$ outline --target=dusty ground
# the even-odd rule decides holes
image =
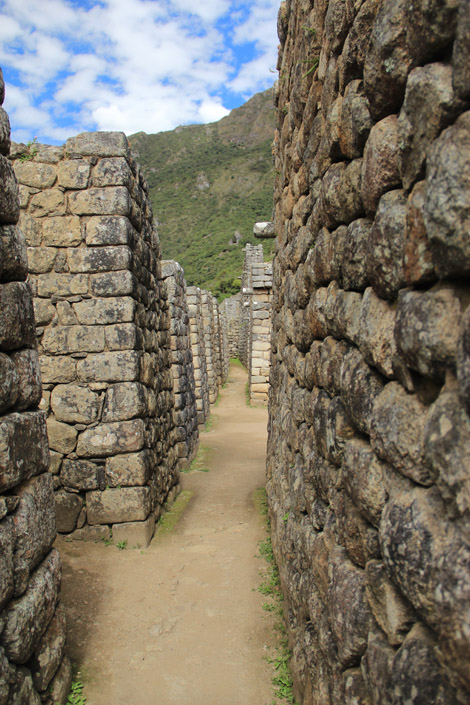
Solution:
[[[239,367],[232,367],[229,381],[212,413],[211,429],[201,434],[201,445],[209,449],[203,464],[210,472],[194,472],[182,476],[184,491],[175,506],[187,505],[176,527],[168,534],[158,534],[147,549],[118,550],[115,546],[59,540],[64,569],[63,598],[68,617],[69,653],[81,671],[88,705],[268,705],[273,701],[272,672],[264,657],[274,642],[272,616],[262,611],[263,597],[254,589],[260,582],[261,559],[256,557],[258,540],[264,536],[262,521],[253,503],[253,491],[264,484],[267,413],[265,409],[247,407],[245,400],[246,373]]]

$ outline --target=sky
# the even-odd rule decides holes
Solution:
[[[141,131],[152,133],[173,129],[179,125],[217,121],[258,92],[272,85],[276,77],[277,44],[276,19],[281,0],[39,0],[0,0],[0,62],[6,86],[5,109],[9,115],[14,141],[62,144],[69,137],[84,131],[115,130],[130,134]]]

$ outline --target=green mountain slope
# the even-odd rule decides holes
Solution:
[[[220,298],[239,291],[244,244],[257,241],[252,234],[253,224],[257,221],[271,219],[274,172],[271,151],[274,129],[274,112],[271,88],[263,93],[258,94],[217,123],[179,127],[172,131],[154,134],[138,133],[129,138],[133,152],[140,164],[148,182],[164,258],[177,260],[183,267],[188,284],[208,289]],[[270,257],[272,241],[265,241],[265,256]]]

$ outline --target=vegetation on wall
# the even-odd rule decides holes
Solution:
[[[258,95],[217,123],[179,127],[172,131],[150,135],[139,133],[130,137],[131,147],[142,168],[149,185],[152,204],[157,223],[164,259],[176,259],[184,268],[187,283],[212,291],[220,300],[239,291],[245,244],[257,242],[252,233],[255,221],[271,220],[274,176],[271,148],[274,129],[274,111],[272,103],[272,88]],[[265,256],[271,256],[272,241],[266,241]]]

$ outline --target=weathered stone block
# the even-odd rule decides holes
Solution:
[[[349,417],[359,430],[365,433],[370,433],[374,402],[383,390],[383,384],[381,376],[367,365],[359,351],[352,347],[345,355],[341,368],[341,397]]]
[[[25,347],[36,348],[35,333],[34,314],[30,289],[25,282],[9,282],[0,286],[0,350],[7,351]]]
[[[460,116],[454,124],[443,132],[430,149],[428,155],[425,219],[428,235],[434,249],[434,260],[437,272],[441,278],[450,275],[462,275],[470,273],[470,240],[468,236],[470,217],[470,111]],[[458,194],[455,198],[449,198],[449,193]]]
[[[77,439],[77,432],[73,426],[57,421],[52,417],[47,418],[47,428],[49,443],[51,449],[63,454],[67,454],[75,450]]]
[[[416,620],[416,615],[410,604],[403,597],[390,579],[382,561],[372,560],[366,564],[366,588],[368,600],[376,621],[387,636],[390,645],[399,646]]]
[[[18,668],[15,672],[15,676],[10,689],[8,705],[21,705],[24,703],[28,703],[28,705],[41,705],[41,700],[36,690],[35,690],[30,672],[27,668]]]
[[[121,453],[128,453],[138,451],[144,447],[145,439],[145,425],[143,419],[136,419],[129,421],[124,421],[112,423],[103,423],[98,426],[85,430],[79,437],[77,448],[77,455],[80,457],[103,457]]]
[[[16,670],[9,662],[5,655],[4,649],[0,647],[0,701],[1,705],[8,705],[8,698],[10,689],[10,685],[14,684],[15,680]]]
[[[396,308],[385,301],[378,298],[370,286],[365,292],[362,299],[359,320],[357,343],[366,361],[377,368],[380,372],[388,377],[394,377],[393,362],[398,353],[394,335],[396,315]]]
[[[322,181],[321,188],[321,196],[327,227],[335,227],[343,223],[347,223],[363,215],[363,207],[361,195],[361,180],[362,160],[358,159],[348,163],[343,162],[334,164],[327,171]]]
[[[52,549],[49,554],[33,574],[26,591],[21,597],[11,601],[5,610],[5,625],[0,637],[0,642],[9,658],[16,663],[21,664],[28,661],[51,620],[55,610],[60,584],[60,558],[56,549]]]
[[[334,512],[338,537],[338,541],[346,550],[350,559],[356,564],[362,567],[370,560],[380,556],[377,530],[368,523],[354,505],[348,495],[342,491],[336,492],[330,491],[330,505]]]
[[[387,499],[387,493],[384,485],[384,481],[387,471],[387,466],[378,459],[368,443],[360,439],[351,439],[346,443],[343,456],[341,477],[344,488],[356,506],[370,523],[378,528],[381,514]]]
[[[359,219],[354,221],[348,226],[347,233],[344,243],[340,266],[341,270],[341,277],[343,288],[347,290],[355,290],[362,291],[367,285],[369,281],[366,269],[366,264],[368,241],[372,224],[371,220],[363,219]]]
[[[8,156],[10,152],[11,141],[10,139],[11,131],[9,118],[7,112],[2,108],[0,108],[0,153],[5,156]]]
[[[81,490],[90,490],[99,489],[104,490],[106,486],[104,466],[98,465],[89,461],[64,459],[61,466],[60,478],[63,486],[74,489]]]
[[[34,314],[37,327],[38,326],[47,326],[52,320],[54,316],[56,311],[55,307],[51,304],[49,300],[43,299],[34,298],[33,301]]]
[[[112,524],[112,531],[113,539],[115,543],[126,541],[129,547],[145,548],[149,545],[155,530],[155,517],[151,515],[144,521],[134,522],[128,522],[120,524]]]
[[[100,298],[92,299],[73,304],[73,309],[80,324],[85,326],[90,325],[106,325],[127,322],[133,322],[136,314],[136,303],[132,297],[124,296],[120,297]]]
[[[84,505],[84,500],[77,494],[61,490],[54,494],[57,531],[61,533],[70,533],[76,528],[77,520]]]
[[[470,61],[470,13],[469,0],[461,0],[459,6],[456,36],[453,49],[453,86],[459,98],[466,99],[470,97],[470,73],[469,69]]]
[[[14,363],[9,356],[3,353],[0,353],[0,378],[2,381],[2,385],[0,388],[0,411],[3,412],[14,406],[18,397],[20,391],[19,384],[19,376]]]
[[[370,432],[372,447],[382,459],[391,464],[404,475],[420,484],[429,485],[434,481],[435,473],[426,463],[424,455],[424,432],[426,420],[427,408],[413,395],[407,393],[398,382],[388,383],[375,401],[372,415]]]
[[[459,339],[457,357],[457,374],[460,390],[460,396],[461,402],[464,406],[470,415],[470,308],[468,308],[462,318]]]
[[[146,485],[151,475],[154,465],[150,450],[144,450],[138,453],[124,454],[111,457],[106,459],[106,484],[111,487],[126,486],[142,486]]]
[[[407,201],[404,257],[403,261],[405,278],[408,285],[423,283],[436,278],[431,245],[427,233],[425,223],[426,181],[416,183]]]
[[[137,288],[137,281],[134,275],[129,270],[120,270],[120,271],[101,273],[103,274],[95,274],[90,277],[91,292],[94,296],[101,297],[110,297],[132,295],[136,296]]]
[[[42,224],[43,244],[47,246],[60,247],[74,247],[78,245],[82,242],[82,238],[80,220],[79,216],[60,216],[58,217],[50,217],[44,220]]]
[[[38,293],[39,297],[49,298],[53,296],[57,296],[68,297],[88,293],[88,276],[84,274],[54,273],[48,274],[40,274],[37,279]]]
[[[55,614],[44,635],[36,648],[29,665],[31,669],[34,684],[38,691],[42,692],[47,688],[52,678],[57,671],[60,665],[64,654],[66,631],[66,624],[65,611],[61,604],[58,604]]]
[[[104,492],[96,491],[88,492],[86,500],[88,523],[93,524],[122,523],[133,521],[144,521],[148,517],[151,507],[150,489],[147,487],[130,487],[126,488],[121,488],[109,489]]]
[[[133,323],[121,323],[105,327],[105,339],[107,348],[111,351],[130,350],[140,350],[143,348],[142,333],[140,329]]]
[[[367,637],[372,619],[372,615],[367,602],[365,587],[365,576],[364,571],[358,568],[348,560],[344,550],[338,547],[332,551],[330,559],[331,580],[328,590],[328,610],[341,664],[344,668],[358,664],[367,646]]]
[[[93,170],[92,182],[94,187],[113,186],[123,186],[130,187],[132,180],[132,172],[126,159],[121,157],[114,157],[101,159]]]
[[[339,143],[343,154],[350,159],[354,159],[362,156],[362,152],[372,125],[372,120],[370,114],[368,101],[364,93],[364,89],[363,82],[359,80],[354,80],[347,85],[344,93],[344,97],[342,101],[339,128]]]
[[[53,390],[51,396],[51,407],[55,417],[59,421],[67,423],[92,423],[96,421],[98,417],[101,405],[99,395],[91,390],[87,387],[69,384],[71,385],[57,385]]]
[[[13,594],[14,588],[14,552],[15,536],[13,520],[9,517],[0,521],[0,610],[5,605]],[[2,672],[1,661],[1,650],[0,653],[0,676]],[[0,695],[1,693],[1,685],[0,687]],[[2,702],[1,696],[0,702]]]
[[[124,420],[139,416],[145,416],[147,413],[146,392],[145,388],[142,384],[135,382],[127,382],[110,386],[107,391],[103,412],[103,421],[107,422]]]
[[[105,157],[112,156],[125,157],[129,155],[129,147],[126,136],[121,132],[85,132],[68,139],[66,143],[66,152],[70,154],[78,154],[84,156],[90,156]]]
[[[57,171],[58,185],[66,189],[82,189],[87,188],[90,171],[90,164],[84,160],[72,159],[74,160],[63,160],[58,166]]]
[[[68,325],[64,326],[47,327],[42,339],[42,346],[45,352],[51,354],[85,352],[99,352],[104,350],[105,344],[105,333],[104,329],[93,325]]]
[[[367,270],[370,281],[378,296],[387,299],[394,299],[399,291],[405,284],[403,265],[405,220],[406,212],[406,199],[403,191],[395,190],[384,194],[380,200],[375,219],[370,234],[368,246]]]
[[[66,356],[59,356],[49,357],[42,355],[40,358],[41,377],[44,384],[65,383],[73,382],[77,378],[76,365],[76,360]]]
[[[132,264],[132,254],[130,249],[126,246],[116,246],[114,247],[100,247],[71,249],[67,253],[67,259],[71,272],[85,272],[90,273],[116,271],[117,270],[130,269]]]
[[[131,224],[127,218],[118,216],[96,216],[90,218],[86,225],[86,242],[88,246],[97,245],[127,245],[132,246],[135,234]]]
[[[59,216],[65,214],[65,199],[64,194],[59,188],[53,188],[37,193],[32,196],[30,203],[30,214],[37,218],[48,216]]]
[[[112,352],[93,355],[88,355],[86,359],[79,361],[77,365],[78,380],[85,382],[93,382],[104,381],[108,382],[133,381],[139,379],[140,371],[140,354],[135,351],[124,351],[120,352]]]
[[[50,188],[54,185],[57,175],[56,168],[52,165],[28,161],[17,160],[14,164],[15,175],[20,183],[38,189],[42,190]]]
[[[436,484],[444,500],[449,503],[452,515],[468,517],[470,510],[470,478],[468,470],[468,463],[470,456],[470,418],[460,403],[457,392],[444,390],[435,403],[431,406],[424,431],[424,451],[426,459],[436,476]]]
[[[53,703],[61,703],[66,702],[66,699],[70,691],[72,680],[72,667],[69,657],[65,655],[57,672],[49,685],[50,696]]]
[[[26,252],[26,243],[25,238],[21,230],[17,226],[11,225],[0,225],[0,282],[25,280],[28,272],[28,264]]]
[[[32,476],[47,470],[49,463],[49,457],[45,416],[42,412],[32,412],[14,413],[3,416],[0,420],[0,488],[2,492],[16,486],[23,480],[28,479]]]
[[[5,224],[14,224],[18,222],[19,216],[19,199],[18,184],[14,172],[13,167],[7,158],[0,154],[0,182],[2,186],[0,193],[0,223]]]
[[[81,191],[72,192],[68,194],[68,204],[71,213],[79,215],[115,215],[128,216],[131,211],[131,202],[130,195],[126,187],[120,186],[115,187],[99,188],[92,188]]]
[[[383,634],[379,629],[372,629],[368,636],[367,649],[361,663],[361,669],[370,699],[371,705],[382,705],[385,703],[393,703],[393,661],[395,653],[394,649],[390,647]]]
[[[30,574],[40,561],[48,552],[56,536],[55,515],[52,481],[52,476],[48,473],[43,473],[37,477],[33,478],[15,490],[17,496],[21,498],[14,516],[16,539],[15,543],[14,566],[15,596],[21,595],[27,587]]]
[[[54,264],[57,254],[56,248],[46,247],[28,247],[27,253],[28,269],[29,272],[35,274],[41,274],[49,272],[53,269]]]
[[[362,165],[362,176],[361,189],[363,202],[367,214],[373,216],[377,208],[380,199],[384,193],[401,185],[398,162],[398,121],[396,115],[390,115],[372,126],[364,151],[364,157]]]

